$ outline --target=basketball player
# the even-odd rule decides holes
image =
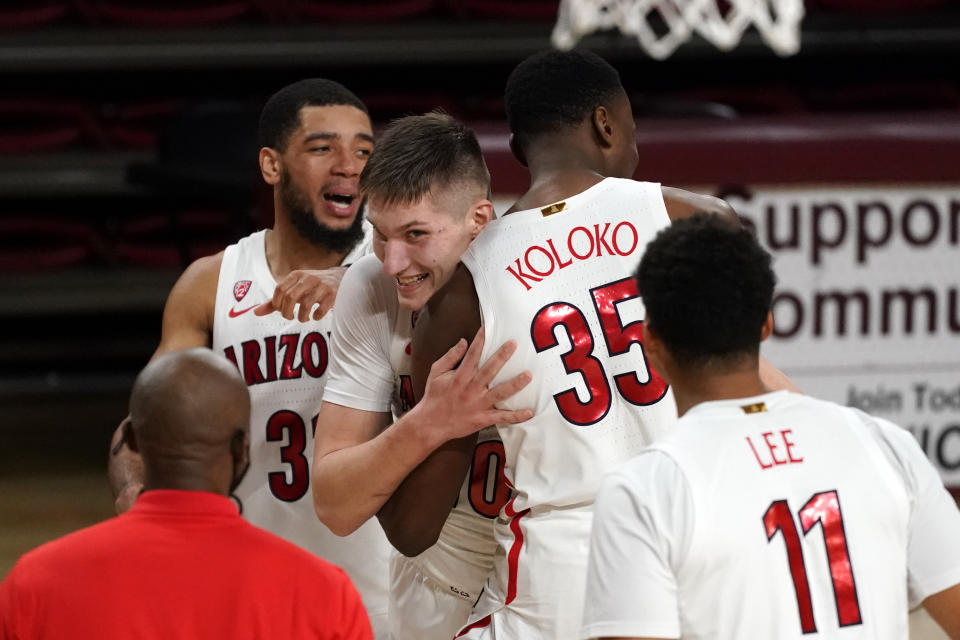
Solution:
[[[645,361],[640,334],[643,314],[631,276],[644,247],[657,230],[699,208],[733,218],[731,207],[720,200],[654,184],[630,181],[638,160],[631,106],[616,71],[599,57],[583,51],[549,52],[529,57],[510,74],[505,97],[513,153],[531,171],[531,186],[504,217],[491,223],[461,258],[468,269],[458,270],[441,293],[432,297],[418,323],[413,350],[418,359],[431,360],[482,322],[488,346],[514,339],[518,350],[494,382],[525,368],[535,372],[533,384],[499,406],[509,409],[534,407],[534,419],[499,430],[506,454],[506,473],[515,493],[494,526],[499,548],[495,570],[463,634],[473,638],[575,639],[581,622],[592,506],[602,475],[631,457],[676,421],[676,411],[667,385]]]
[[[457,270],[461,254],[492,218],[488,174],[477,140],[471,131],[449,116],[435,113],[399,119],[386,131],[360,179],[361,193],[368,198],[376,255],[363,257],[345,274],[337,304],[332,343],[331,370],[318,420],[313,482],[316,513],[335,533],[348,534],[376,514],[397,550],[391,565],[390,619],[394,639],[450,640],[466,621],[493,564],[494,544],[492,523],[510,495],[502,473],[502,445],[489,425],[528,419],[530,411],[494,411],[493,404],[515,392],[530,380],[526,372],[488,390],[488,384],[512,351],[512,344],[498,350],[481,368],[477,362],[484,341],[481,333],[467,351],[466,340],[456,345],[434,365],[425,393],[417,405],[412,391],[410,341],[420,310],[429,297]],[[452,468],[460,470],[455,482],[437,483]],[[471,464],[474,471],[463,481]]]
[[[233,495],[247,520],[287,539],[345,569],[361,593],[375,631],[382,637],[385,628],[389,546],[377,523],[370,523],[343,540],[316,521],[309,490],[313,429],[329,362],[330,309],[345,266],[370,249],[360,212],[358,177],[373,148],[372,127],[364,104],[344,86],[328,80],[310,78],[285,87],[271,97],[261,113],[259,162],[264,181],[273,186],[275,221],[271,230],[257,232],[215,255],[195,261],[176,282],[164,309],[162,336],[155,356],[172,350],[207,345],[224,355],[238,367],[251,391],[251,469]],[[122,512],[142,487],[142,469],[137,456],[125,447],[117,434],[111,459],[111,480]]]
[[[582,637],[651,638],[800,638],[810,634],[827,638],[908,638],[908,608],[921,604],[954,640],[960,635],[960,513],[910,432],[857,410],[786,391],[770,392],[757,372],[759,345],[772,331],[771,303],[775,281],[770,256],[747,231],[700,214],[662,231],[646,249],[636,279],[648,314],[643,336],[648,357],[673,388],[681,418],[673,431],[606,479],[597,500]]]

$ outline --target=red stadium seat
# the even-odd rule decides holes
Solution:
[[[353,2],[335,2],[328,0],[289,0],[292,14],[298,17],[314,20],[373,22],[397,20],[425,13],[435,8],[437,4],[436,0],[353,0]]]
[[[892,12],[902,12],[916,10],[922,10],[948,4],[954,0],[806,0],[807,8],[811,10],[841,11],[848,12],[868,12],[874,14]]]
[[[70,7],[66,0],[6,0],[0,8],[0,29],[11,29],[44,25],[62,20],[68,15]]]
[[[16,217],[6,216],[0,220],[0,271],[27,271],[78,266],[89,262],[101,253],[103,241],[92,226],[84,222],[33,216],[25,214]]]
[[[450,4],[456,13],[463,15],[494,18],[525,19],[551,21],[557,18],[559,2],[555,0],[448,0]]]
[[[252,0],[76,0],[80,12],[90,21],[95,23],[104,22],[137,26],[158,27],[197,26],[228,22],[246,17],[254,12],[255,4]]]
[[[29,153],[56,150],[70,147],[96,137],[97,125],[90,110],[83,103],[50,99],[24,99],[0,99],[0,153]]]
[[[227,211],[197,210],[168,214],[151,214],[129,219],[120,224],[115,249],[117,259],[123,264],[145,267],[184,267],[197,258],[215,253],[237,239],[233,229],[233,218]]]
[[[161,130],[169,119],[182,111],[184,101],[174,98],[147,101],[102,105],[100,109],[100,118],[108,146],[130,149],[153,149],[157,147]]]

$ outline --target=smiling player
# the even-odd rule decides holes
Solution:
[[[252,395],[250,469],[233,495],[246,519],[344,568],[360,591],[377,636],[385,626],[388,544],[380,528],[373,522],[344,539],[335,536],[314,517],[309,491],[313,425],[320,403],[329,357],[330,309],[346,265],[370,249],[358,197],[358,177],[373,149],[372,127],[365,106],[354,94],[336,82],[310,78],[285,87],[270,98],[261,113],[259,163],[264,181],[273,186],[275,217],[273,229],[257,232],[215,255],[197,260],[184,272],[169,295],[164,312],[161,341],[155,355],[195,346],[210,346],[233,362],[243,375]],[[119,512],[128,508],[142,487],[142,466],[138,456],[124,446],[117,431],[109,470]],[[320,302],[309,323],[313,302]]]

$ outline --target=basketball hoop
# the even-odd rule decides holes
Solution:
[[[784,56],[795,54],[800,48],[800,22],[804,13],[803,0],[561,0],[557,22],[552,35],[553,45],[560,49],[571,49],[583,36],[598,30],[619,29],[622,34],[635,36],[643,48],[655,59],[664,59],[696,33],[722,50],[730,50],[737,46],[744,32],[751,24],[755,26],[766,43],[778,54]],[[720,1],[727,7],[724,11],[717,5]]]

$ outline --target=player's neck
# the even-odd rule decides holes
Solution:
[[[578,194],[588,189],[603,180],[604,176],[600,173],[584,166],[573,166],[563,167],[557,166],[549,169],[531,169],[531,186],[516,202],[511,208],[509,212],[531,209],[541,207],[561,201]]]
[[[770,391],[763,383],[760,377],[758,368],[754,366],[720,372],[712,371],[706,372],[702,371],[688,372],[673,375],[672,386],[677,405],[678,412],[681,416],[694,406],[703,402],[751,397],[763,394]]]
[[[286,218],[277,215],[273,229],[268,230],[265,242],[267,262],[274,278],[279,281],[292,271],[304,269],[315,270],[326,269],[340,265],[347,252],[336,252],[317,245],[302,237]]]
[[[174,460],[168,459],[161,465],[154,465],[158,468],[145,470],[144,491],[158,489],[164,489],[190,491],[204,491],[226,496],[229,494],[230,479],[229,472],[229,466],[225,463],[217,465],[213,463],[199,464],[200,461],[186,460]]]
[[[590,137],[591,133],[588,127],[580,127],[555,134],[543,134],[526,151],[526,160],[531,176],[531,186],[510,211],[530,209],[555,203],[580,193],[601,181],[607,176],[602,153]]]

